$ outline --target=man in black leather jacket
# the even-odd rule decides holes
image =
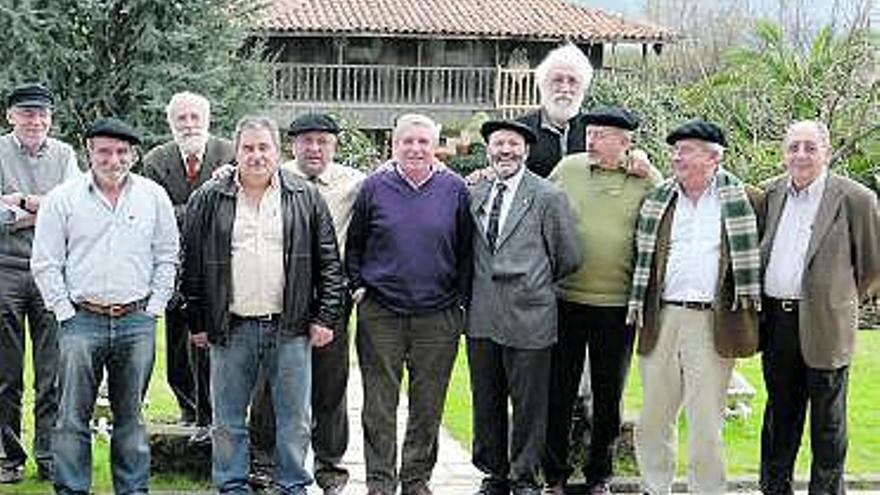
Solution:
[[[269,378],[277,427],[275,486],[282,493],[304,494],[312,479],[304,464],[310,441],[311,347],[321,347],[331,342],[341,306],[343,285],[335,233],[329,210],[316,189],[306,181],[279,169],[280,150],[277,123],[266,117],[245,117],[239,122],[236,132],[236,173],[226,178],[209,181],[194,194],[187,209],[182,280],[182,288],[190,315],[192,339],[197,346],[211,346],[211,383],[223,382],[223,393],[213,394],[214,425],[213,438],[213,480],[219,492],[248,489],[248,455],[245,413],[260,367]]]

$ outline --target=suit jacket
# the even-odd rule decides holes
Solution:
[[[482,221],[489,212],[488,198],[493,185],[493,181],[484,181],[472,188],[471,213],[477,229],[473,237],[474,271],[467,327],[469,337],[488,338],[502,345],[525,349],[538,349],[548,347],[556,341],[556,327],[557,313],[554,283],[577,269],[582,261],[582,253],[573,212],[564,193],[555,186],[529,171],[525,171],[496,242],[496,252],[491,254]]]
[[[718,282],[714,306],[714,348],[720,356],[729,358],[746,357],[755,353],[758,348],[758,312],[752,307],[745,309],[740,307],[735,311],[731,310],[733,305],[735,290],[729,244],[726,233],[722,224],[722,239],[718,270]],[[659,227],[649,282],[645,298],[644,325],[639,329],[638,350],[639,355],[647,355],[652,352],[659,338],[660,328],[659,316],[662,305],[662,295],[667,263],[671,247],[672,220],[678,198],[675,198],[664,214]],[[749,196],[753,204],[759,201],[756,191],[748,190]]]
[[[834,369],[849,365],[852,357],[860,303],[880,293],[880,211],[875,193],[854,181],[830,172],[827,176],[825,188],[814,222],[804,264],[802,279],[802,298],[799,307],[799,334],[802,354],[807,366],[820,369]],[[762,266],[766,267],[787,196],[788,174],[770,180],[765,186],[766,194],[763,212],[766,226],[761,245]],[[761,331],[774,331],[768,327]]]
[[[143,158],[143,175],[157,182],[165,189],[172,201],[179,227],[182,227],[186,204],[190,196],[198,187],[211,178],[213,171],[221,165],[232,162],[235,156],[234,144],[230,141],[225,139],[210,136],[207,142],[205,151],[196,180],[191,185],[186,179],[186,167],[177,144],[173,140],[152,148]]]

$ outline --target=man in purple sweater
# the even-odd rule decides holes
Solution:
[[[437,437],[447,388],[463,325],[463,309],[470,281],[471,265],[470,251],[473,227],[469,211],[468,191],[463,180],[436,161],[433,151],[438,142],[440,126],[424,115],[409,114],[399,118],[392,135],[393,159],[365,180],[355,204],[346,246],[346,265],[358,307],[358,327],[356,343],[364,387],[363,423],[368,495],[392,495],[400,481],[403,495],[431,495],[428,484],[437,456]],[[404,365],[408,376],[409,414],[399,477],[396,462],[396,414],[401,379]]]

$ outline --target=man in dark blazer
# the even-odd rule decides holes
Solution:
[[[577,269],[583,258],[573,213],[566,197],[561,190],[524,168],[530,145],[535,142],[535,133],[521,122],[491,121],[482,125],[481,132],[487,143],[487,157],[496,174],[495,180],[482,182],[472,188],[471,212],[478,232],[473,239],[474,271],[467,330],[467,345],[472,384],[474,433],[473,464],[487,474],[478,493],[488,495],[540,493],[537,475],[544,441],[548,399],[546,387],[549,380],[552,343],[556,341],[556,301],[554,283]],[[508,399],[513,403],[513,425],[508,446]]]
[[[210,115],[210,103],[204,96],[188,92],[174,94],[166,108],[168,123],[173,135],[173,140],[155,147],[146,154],[143,160],[143,175],[160,184],[171,198],[179,228],[183,229],[183,218],[190,195],[211,177],[212,173],[218,166],[231,162],[234,157],[234,147],[230,141],[209,135]],[[169,304],[165,314],[166,336],[167,379],[181,410],[181,423],[208,426],[211,421],[208,352],[190,346],[187,319],[182,307],[182,298],[176,295]],[[200,436],[207,440],[204,429]]]
[[[852,359],[859,305],[880,293],[880,212],[875,194],[864,186],[827,170],[831,152],[828,128],[820,122],[802,121],[789,126],[783,145],[783,155],[787,173],[767,183],[764,213],[766,229],[761,244],[764,287],[764,320],[762,324],[763,373],[768,396],[763,419],[760,485],[764,493],[791,494],[793,469],[802,436],[807,408],[809,403],[812,459],[809,493],[844,494],[843,470],[847,445],[846,420],[846,400],[849,366]]]

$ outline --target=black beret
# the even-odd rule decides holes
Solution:
[[[727,143],[724,133],[721,128],[714,124],[700,119],[694,119],[686,122],[674,130],[667,136],[666,141],[669,144],[673,144],[682,139],[695,139],[715,143],[726,147]]]
[[[516,132],[522,136],[528,144],[533,144],[536,140],[536,134],[531,128],[517,121],[503,120],[491,120],[482,124],[480,132],[484,140],[488,142],[491,134],[498,130],[510,130]]]
[[[52,108],[54,104],[54,98],[52,92],[45,87],[39,84],[23,84],[14,88],[7,98],[7,107],[13,107],[17,106],[26,107],[33,107]]]
[[[328,115],[324,114],[306,114],[296,118],[291,124],[287,132],[288,136],[295,136],[303,133],[316,131],[319,132],[326,132],[334,134],[338,134],[340,129],[336,121]]]
[[[124,122],[115,118],[101,118],[94,121],[87,129],[85,135],[87,139],[100,136],[106,137],[110,137],[129,142],[130,143],[136,145],[141,143],[141,139],[138,133],[134,129]]]
[[[621,107],[612,105],[599,105],[583,115],[582,119],[585,125],[594,125],[614,127],[631,131],[637,129],[640,124],[640,118]]]

